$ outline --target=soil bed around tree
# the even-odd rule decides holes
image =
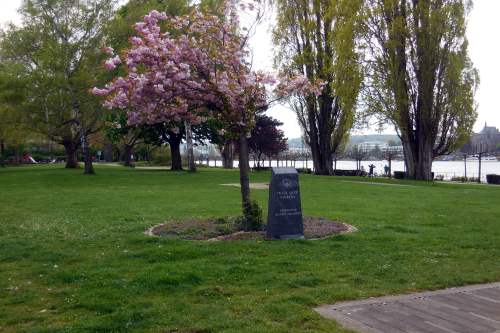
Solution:
[[[218,219],[189,219],[181,221],[172,221],[152,227],[145,232],[146,235],[163,237],[175,239],[194,240],[219,241],[222,240],[228,241],[235,240],[262,240],[266,239],[266,231],[239,231],[235,223],[233,218],[220,218]],[[347,224],[319,217],[304,216],[303,220],[304,226],[304,233],[305,239],[320,239],[335,235],[349,233],[357,231],[355,227]]]

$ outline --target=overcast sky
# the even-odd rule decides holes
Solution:
[[[498,101],[500,97],[500,85],[498,81],[500,77],[500,45],[497,35],[500,31],[500,21],[498,17],[500,10],[500,0],[474,0],[474,8],[469,19],[468,30],[469,48],[470,56],[480,73],[481,84],[476,96],[478,107],[479,116],[474,129],[479,132],[487,121],[489,126],[500,127],[500,107]],[[272,65],[273,48],[271,44],[268,24],[264,24],[259,27],[252,41],[254,52],[254,67],[258,69],[270,69]],[[299,137],[301,132],[294,114],[284,106],[274,106],[268,113],[284,123],[283,129],[289,138]],[[19,23],[19,16],[16,11],[22,0],[0,0],[0,23],[3,28],[8,21]],[[375,133],[375,129],[366,129],[363,134]]]

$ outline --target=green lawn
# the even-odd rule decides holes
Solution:
[[[151,238],[142,234],[147,227],[172,219],[237,215],[240,210],[239,189],[218,184],[238,182],[238,171],[203,169],[196,174],[97,166],[97,176],[83,176],[82,171],[43,166],[0,169],[0,332],[316,332],[345,332],[335,322],[323,319],[312,310],[313,306],[344,300],[485,282],[500,281],[500,186],[433,184],[401,181],[392,183],[410,186],[393,186],[353,182],[368,179],[301,175],[302,206],[305,214],[331,218],[355,225],[360,232],[317,241],[283,241],[197,242]],[[253,190],[252,195],[267,209],[267,190]],[[270,173],[252,174],[252,181],[267,182]]]

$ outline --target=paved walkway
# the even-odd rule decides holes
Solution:
[[[500,333],[500,283],[479,285],[399,296],[393,296],[321,306],[315,310],[325,317],[336,320],[345,327],[361,333],[397,333],[401,332],[420,333]]]

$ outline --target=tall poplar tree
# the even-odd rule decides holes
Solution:
[[[307,143],[311,149],[315,172],[318,174],[329,175],[333,173],[333,156],[344,143],[354,123],[356,103],[362,80],[360,57],[357,51],[357,44],[362,4],[362,0],[276,0],[277,20],[274,32],[274,41],[278,49],[275,61],[280,70],[285,73],[305,75],[311,82],[318,80],[324,81],[324,85],[319,95],[298,95],[290,101],[296,113]]]
[[[474,100],[474,93],[479,77],[468,56],[466,33],[466,18],[472,6],[472,1],[464,0],[366,0],[366,15],[367,46],[371,53],[370,61],[368,66],[366,103],[370,111],[380,115],[395,126],[403,144],[408,177],[421,180],[431,180],[432,161],[438,156],[452,152],[465,142],[470,135],[477,116]]]

